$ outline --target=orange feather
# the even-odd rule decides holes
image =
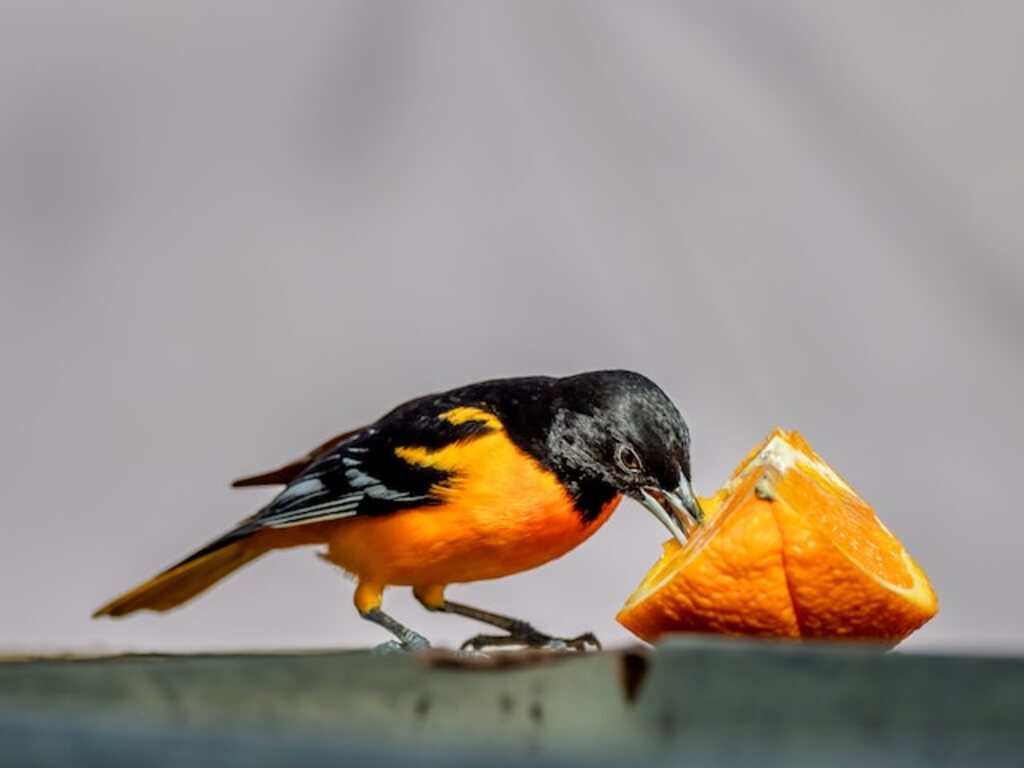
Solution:
[[[514,445],[501,428],[480,437],[432,450],[417,447],[396,449],[397,454],[411,463],[440,468],[454,474],[435,492],[444,501],[439,505],[393,513],[387,516],[354,518],[333,524],[327,533],[327,559],[364,580],[377,584],[425,586],[490,579],[534,568],[567,553],[591,536],[606,520],[622,497],[616,496],[593,522],[585,525],[572,500],[556,476]]]

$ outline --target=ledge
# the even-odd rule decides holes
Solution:
[[[672,640],[656,648],[576,655],[505,654],[488,661],[466,660],[444,654],[380,656],[366,651],[16,659],[0,661],[0,764],[23,765],[221,765],[258,766],[306,761],[304,767],[345,761],[386,766],[415,760],[418,766],[497,765],[662,765],[666,762],[731,766],[863,765],[868,762],[905,765],[1019,765],[1024,749],[1024,659],[906,654],[853,645],[820,646],[691,637]]]

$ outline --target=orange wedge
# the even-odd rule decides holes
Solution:
[[[777,429],[747,456],[720,491],[702,502],[708,521],[684,546],[669,540],[659,562],[652,568],[617,616],[620,623],[644,640],[653,642],[667,632],[689,631],[790,638],[868,638],[892,642],[901,640],[937,613],[937,599],[928,578],[870,508],[809,446],[799,433]]]

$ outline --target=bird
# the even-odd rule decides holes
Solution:
[[[337,435],[297,459],[272,470],[235,480],[233,487],[284,485],[278,494],[255,514],[166,570],[98,609],[93,616],[120,617],[141,610],[163,612],[183,604],[241,567],[271,551],[303,545],[320,545],[322,557],[355,577],[354,604],[360,615],[394,636],[378,648],[397,651],[430,649],[430,641],[383,610],[386,587],[411,587],[417,600],[429,611],[461,615],[502,631],[475,635],[461,646],[468,652],[506,645],[580,651],[601,646],[592,632],[565,639],[540,632],[528,622],[446,599],[447,585],[498,578],[535,568],[562,556],[586,540],[605,523],[624,496],[639,502],[683,544],[705,520],[691,483],[690,429],[666,393],[643,374],[625,370],[600,370],[562,377],[534,376],[489,380],[419,397],[394,408],[372,424]]]

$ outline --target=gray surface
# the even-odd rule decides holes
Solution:
[[[213,765],[222,756],[265,764],[286,758],[405,760],[414,755],[427,763],[491,758],[501,765],[519,760],[550,764],[611,764],[770,765],[1019,765],[1024,742],[1024,659],[919,656],[842,646],[824,648],[780,644],[692,639],[670,642],[651,655],[598,654],[487,666],[477,662],[371,655],[366,652],[41,661],[0,664],[0,754],[9,760],[32,755],[60,764],[72,743],[84,755],[121,753],[125,760],[145,754],[152,765],[175,765],[187,758]]]
[[[4,3],[0,44],[0,647],[206,648],[369,645],[385,638],[350,610],[351,586],[304,551],[265,560],[176,615],[92,623],[90,610],[251,514],[265,496],[227,489],[229,479],[296,455],[341,428],[362,423],[412,395],[489,376],[623,366],[647,372],[677,400],[694,428],[696,488],[707,493],[772,425],[798,428],[868,499],[934,579],[943,611],[907,644],[910,648],[1023,648],[1020,493],[1024,219],[1019,212],[1024,186],[1024,6],[1018,3],[871,2],[387,3],[100,2]],[[653,561],[664,534],[637,505],[626,504],[602,533],[564,560],[533,574],[454,590],[455,598],[526,617],[550,632],[594,630],[608,643],[629,640],[611,617]],[[395,614],[436,640],[454,645],[479,629],[452,617],[425,615],[407,594],[387,597]]]

